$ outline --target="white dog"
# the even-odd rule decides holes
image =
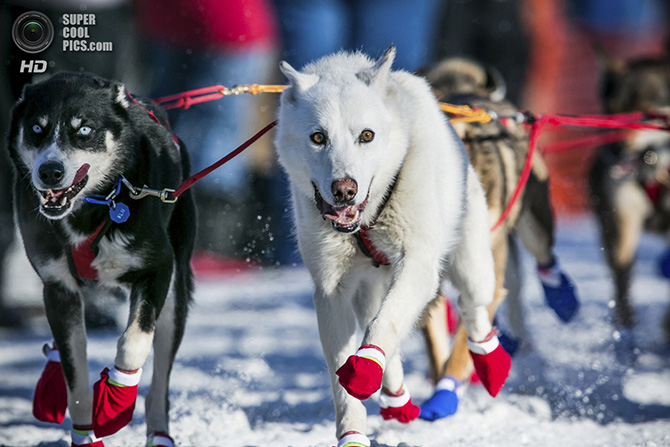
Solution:
[[[440,110],[425,80],[404,71],[390,71],[396,51],[392,46],[377,62],[362,54],[342,52],[322,58],[298,71],[283,61],[281,69],[292,85],[282,94],[276,143],[280,163],[289,175],[299,250],[316,286],[314,300],[323,350],[330,373],[336,411],[338,446],[368,446],[365,409],[360,400],[366,399],[380,389],[381,416],[407,423],[420,415],[403,383],[400,347],[403,340],[419,321],[424,309],[436,295],[441,278],[448,277],[462,293],[458,303],[477,371],[492,395],[500,391],[510,369],[510,359],[499,344],[485,306],[493,300],[494,274],[489,232],[489,218],[484,193],[462,145]],[[362,346],[357,350],[356,323],[365,331]]]

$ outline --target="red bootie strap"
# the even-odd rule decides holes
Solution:
[[[497,332],[496,328],[493,328],[486,337],[485,339],[479,342],[474,342],[468,338],[467,343],[469,350],[473,353],[481,355],[485,355],[490,353],[494,351],[499,345],[499,340],[497,336]]]
[[[355,354],[356,356],[368,359],[378,363],[382,370],[385,370],[385,363],[386,363],[384,351],[380,348],[374,345],[368,344],[370,345],[364,345],[359,348]]]
[[[351,431],[346,433],[342,436],[338,442],[337,447],[370,447],[370,442],[368,438],[360,433],[355,431]]]

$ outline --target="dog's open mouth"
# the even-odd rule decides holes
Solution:
[[[334,230],[344,233],[352,233],[359,229],[361,218],[361,214],[364,210],[368,202],[367,196],[365,201],[358,205],[342,206],[334,206],[326,202],[321,195],[315,184],[314,184],[316,205],[320,212],[324,220],[329,218]]]
[[[40,207],[43,214],[48,217],[60,217],[73,205],[74,199],[85,186],[88,180],[88,172],[90,165],[86,163],[80,167],[76,173],[72,183],[69,187],[56,190],[52,189],[38,191],[41,196],[41,202]]]

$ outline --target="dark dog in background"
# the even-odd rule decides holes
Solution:
[[[634,359],[636,349],[632,330],[635,325],[635,312],[629,298],[631,278],[640,236],[644,229],[667,235],[670,229],[670,133],[665,131],[643,130],[633,130],[624,141],[603,146],[596,155],[589,176],[592,204],[600,227],[605,256],[612,273],[615,285],[614,325],[618,330],[615,334],[617,353]],[[606,113],[613,114],[640,111],[663,116],[667,125],[670,112],[670,61],[645,59],[626,64],[608,55],[602,55],[604,68],[602,95]],[[659,267],[663,276],[670,277],[670,251],[666,251],[659,260]],[[664,318],[665,335],[670,341],[670,310]]]
[[[43,299],[55,345],[44,347],[49,361],[36,389],[33,412],[41,421],[61,423],[68,408],[73,426],[73,445],[102,447],[102,437],[113,434],[131,421],[142,367],[153,345],[155,357],[152,384],[146,399],[147,431],[152,445],[173,446],[168,434],[168,386],[171,367],[183,335],[193,284],[190,260],[195,238],[195,207],[189,191],[175,203],[164,203],[156,197],[139,198],[137,185],[158,189],[178,186],[190,173],[188,155],[183,144],[173,139],[163,112],[149,101],[132,99],[122,84],[87,74],[60,73],[41,83],[26,86],[12,113],[8,145],[15,170],[14,207],[27,256],[44,285]],[[105,369],[91,393],[86,354],[83,297],[111,287],[121,287],[130,294],[130,312],[127,328],[119,339],[113,369]]]
[[[491,320],[508,294],[507,287],[513,291],[508,296],[509,301],[511,333],[518,337],[525,336],[525,328],[519,300],[519,286],[505,281],[508,270],[520,271],[511,235],[518,234],[526,248],[535,258],[546,301],[564,323],[570,321],[576,313],[579,305],[573,284],[560,268],[554,252],[554,221],[549,192],[549,172],[541,156],[537,151],[532,161],[532,171],[521,200],[516,203],[506,221],[490,234],[496,277],[495,300],[487,307]],[[523,168],[529,150],[527,129],[513,119],[503,121],[495,119],[487,123],[455,123],[454,128],[464,143],[471,162],[485,191],[492,227],[498,220],[510,202]],[[495,69],[486,69],[480,64],[468,59],[454,58],[442,62],[424,72],[439,100],[453,105],[465,105],[495,113],[500,117],[517,115],[518,108],[505,99],[505,82]],[[454,350],[450,357],[443,347],[448,344],[439,339],[448,336],[444,327],[444,300],[440,299],[430,313],[424,328],[430,359],[432,380],[439,381],[435,395],[423,405],[421,418],[433,420],[456,412],[459,388],[470,376],[473,368],[465,347],[465,333],[461,327],[456,334]],[[514,341],[507,337],[501,338],[501,342]],[[505,350],[514,351],[508,344]]]

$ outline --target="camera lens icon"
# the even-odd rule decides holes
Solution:
[[[35,11],[31,11],[20,15],[14,22],[12,30],[12,37],[16,45],[22,50],[28,53],[38,53],[45,50],[52,43],[54,35],[54,29],[52,24],[48,17],[42,13]]]

